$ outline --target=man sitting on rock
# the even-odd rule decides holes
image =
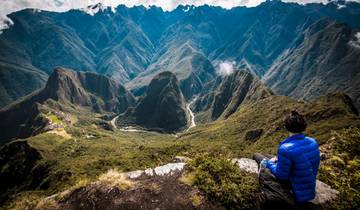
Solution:
[[[290,132],[290,136],[280,143],[278,149],[277,156],[270,159],[266,156],[259,154],[254,154],[254,159],[259,163],[261,167],[269,169],[264,171],[270,171],[275,177],[275,181],[282,183],[276,186],[270,186],[270,188],[277,188],[284,193],[284,185],[285,187],[287,182],[291,192],[295,198],[296,204],[303,204],[315,198],[316,179],[320,161],[320,155],[318,143],[315,139],[308,137],[303,134],[307,125],[304,116],[295,111],[291,111],[290,115],[285,120],[285,128]],[[264,182],[268,181],[267,183],[271,185],[271,181],[265,175],[262,178]],[[260,181],[262,176],[260,173]],[[275,190],[273,189],[268,192]]]

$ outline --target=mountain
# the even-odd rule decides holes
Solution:
[[[11,64],[4,62],[0,61],[0,108],[5,106],[26,95],[34,91],[43,87],[46,83],[48,76],[46,73],[42,72],[35,68],[31,66],[25,67],[27,66],[20,66],[16,64]]]
[[[88,72],[76,72],[62,68],[56,68],[49,78],[45,87],[0,110],[0,114],[1,118],[0,127],[3,131],[0,135],[0,144],[8,140],[14,138],[24,138],[42,132],[44,128],[48,125],[50,121],[48,114],[52,109],[59,110],[66,110],[66,107],[81,107],[89,109],[96,112],[112,112],[119,113],[123,112],[129,107],[135,104],[135,100],[132,95],[122,86],[117,84],[107,77]]]
[[[272,93],[258,78],[248,71],[244,70],[239,70],[225,77],[220,76],[213,81],[207,84],[203,91],[193,104],[193,108],[196,113],[196,120],[203,121],[210,121],[218,119],[220,117],[227,118],[239,109],[241,105],[258,101],[272,95]]]
[[[129,110],[121,116],[119,118],[119,123],[126,126],[131,125],[140,126],[149,130],[157,130],[167,132],[175,132],[183,129],[188,125],[189,119],[185,104],[185,100],[180,89],[179,82],[173,73],[166,71],[159,74],[153,78],[148,87],[144,96],[140,98],[135,108]]]
[[[360,36],[358,30],[355,30],[345,24],[337,23],[326,19],[319,21],[311,26],[298,36],[297,40],[271,67],[263,79],[267,85],[279,94],[288,95],[296,98],[313,99],[322,95],[335,91],[343,91],[349,94],[353,98],[356,105],[360,107],[360,82],[360,72],[358,71],[360,68]]]
[[[133,80],[125,86],[130,90],[136,95],[141,95],[149,84],[153,77],[163,71],[169,71],[175,74],[180,81],[180,86],[183,93],[186,99],[190,99],[201,91],[205,83],[213,79],[216,75],[215,70],[212,64],[206,57],[206,56],[194,48],[192,47],[191,43],[186,43],[178,48],[171,48],[166,51],[155,63],[151,64],[148,68],[144,73],[140,74]]]
[[[205,84],[215,78],[214,71],[219,63],[227,60],[236,61],[236,68],[245,68],[262,78],[295,43],[298,39],[298,34],[304,33],[309,27],[320,19],[327,18],[333,21],[347,24],[355,30],[360,28],[360,7],[358,3],[347,2],[343,5],[338,2],[326,4],[312,4],[302,5],[277,1],[267,1],[254,8],[238,7],[227,10],[206,5],[198,7],[188,6],[180,6],[172,11],[164,11],[160,8],[138,6],[130,8],[120,4],[115,10],[99,4],[80,10],[72,10],[60,13],[28,9],[8,15],[15,24],[0,35],[0,106],[4,106],[44,86],[47,78],[55,66],[60,66],[81,71],[89,71],[105,75],[130,88],[135,95],[142,95],[153,77],[163,71],[172,71],[178,78],[185,98],[189,99],[200,93]]]

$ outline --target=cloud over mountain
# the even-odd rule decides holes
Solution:
[[[224,61],[220,63],[218,68],[217,70],[217,74],[221,76],[226,76],[231,75],[234,71],[234,67],[236,64],[236,62],[235,61],[229,62],[231,61]]]
[[[41,10],[53,11],[62,12],[72,9],[86,8],[87,6],[96,4],[101,3],[106,6],[115,7],[121,4],[123,4],[129,7],[135,6],[142,5],[146,7],[153,5],[160,7],[165,10],[171,10],[175,9],[179,5],[192,5],[199,6],[205,4],[215,6],[220,6],[227,9],[238,6],[243,6],[252,7],[258,5],[265,0],[2,0],[0,8],[0,30],[6,29],[10,23],[9,19],[5,16],[13,12],[28,8],[35,8]],[[326,3],[330,0],[284,0],[284,2],[296,2],[301,4],[314,3]],[[360,2],[360,0],[351,0],[354,1]]]

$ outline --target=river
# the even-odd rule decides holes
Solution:
[[[195,117],[194,113],[193,112],[190,107],[196,101],[197,97],[195,97],[190,101],[191,102],[186,104],[186,109],[189,115],[190,119],[190,124],[188,128],[184,131],[187,131],[192,128],[196,126]],[[150,132],[148,131],[136,129],[135,127],[129,126],[124,127],[120,128],[120,131],[131,132]],[[116,129],[118,129],[116,125],[116,121],[119,117],[121,115],[117,115],[117,116],[113,118],[110,122],[111,125]]]

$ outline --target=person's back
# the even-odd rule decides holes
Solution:
[[[299,203],[305,202],[313,199],[315,196],[316,178],[319,165],[320,158],[318,146],[317,142],[314,139],[307,137],[303,134],[297,134],[293,135],[282,142],[279,147],[278,154],[278,162],[276,163],[269,161],[267,166],[276,177],[281,180],[289,180],[291,183],[293,192],[294,192],[296,200]]]
[[[291,182],[292,190],[295,195],[296,203],[303,203],[311,200],[315,198],[316,178],[320,161],[320,154],[318,144],[315,139],[308,137],[301,133],[306,129],[306,122],[302,115],[293,110],[290,116],[285,121],[285,126],[292,134],[282,142],[280,144],[278,148],[277,160],[271,160],[267,161],[266,165],[277,178],[281,180],[288,180]]]

